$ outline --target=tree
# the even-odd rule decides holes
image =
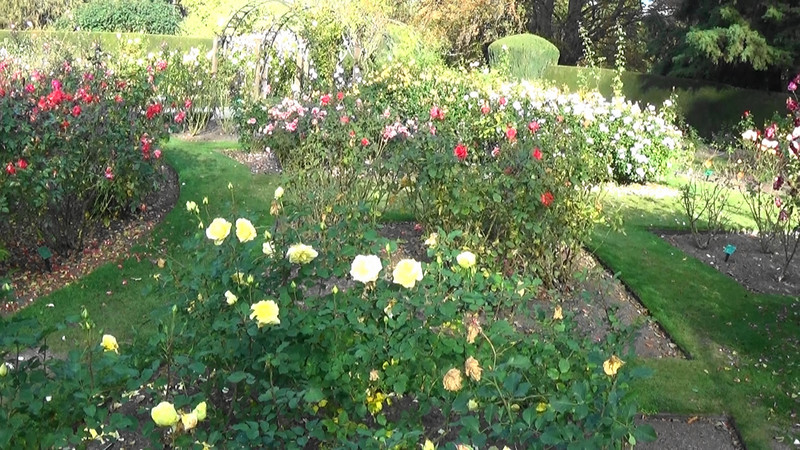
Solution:
[[[40,28],[50,23],[72,8],[84,4],[83,0],[2,0],[0,3],[0,28],[7,29],[13,26],[18,29],[27,28],[29,22],[32,27]]]
[[[711,80],[746,87],[777,90],[785,89],[784,81],[794,75],[800,66],[800,5],[794,1],[720,0],[682,0],[672,12],[673,17],[663,22],[662,37],[668,45],[661,45],[658,69],[663,74]],[[669,39],[683,35],[670,44]]]
[[[597,53],[611,64],[616,47],[615,36],[611,31],[618,25],[622,26],[628,37],[639,36],[643,7],[641,0],[526,0],[521,3],[525,9],[527,31],[546,38],[555,44],[561,52],[560,64],[574,65],[580,62],[583,54],[583,43],[578,31],[581,24],[584,28]],[[628,60],[638,67],[641,58],[628,56]],[[629,45],[629,51],[633,47]]]

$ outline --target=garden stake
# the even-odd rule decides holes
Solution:
[[[735,251],[736,250],[736,246],[729,244],[725,246],[724,250],[725,256],[724,261],[727,262],[729,258]]]

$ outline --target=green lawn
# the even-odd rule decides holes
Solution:
[[[729,414],[733,416],[748,448],[769,448],[774,436],[784,436],[791,426],[790,412],[796,405],[790,394],[797,392],[799,372],[794,363],[800,355],[796,340],[796,324],[779,319],[796,299],[748,292],[735,281],[673,247],[653,233],[651,229],[677,228],[676,222],[683,221],[676,198],[655,199],[609,196],[609,204],[622,208],[624,227],[618,232],[601,229],[596,232],[590,247],[638,297],[679,346],[689,354],[689,360],[645,360],[636,362],[655,369],[655,375],[635,389],[644,410],[679,413]],[[734,215],[735,224],[742,226],[750,225],[740,216]],[[740,205],[738,194],[732,194],[734,205]]]

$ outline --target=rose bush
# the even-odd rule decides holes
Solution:
[[[3,218],[0,233],[6,239],[33,245],[40,242],[57,252],[82,248],[82,240],[89,229],[112,218],[146,208],[143,197],[154,190],[160,179],[162,144],[182,110],[159,90],[159,84],[168,67],[153,59],[144,67],[122,72],[107,65],[101,51],[88,60],[72,55],[66,47],[46,52],[41,60],[33,61],[14,56],[0,56],[0,158],[3,168],[0,178],[0,214]]]

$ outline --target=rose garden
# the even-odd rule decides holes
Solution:
[[[736,110],[733,120],[701,138],[686,116],[691,90],[666,92],[657,104],[625,96],[624,33],[617,31],[618,60],[613,72],[595,67],[590,39],[583,40],[585,63],[571,85],[543,75],[560,60],[557,47],[533,35],[511,36],[488,46],[486,60],[454,65],[409,26],[388,22],[385,36],[370,28],[378,12],[342,16],[332,7],[319,6],[264,12],[268,26],[247,22],[248,31],[185,48],[142,35],[117,35],[103,43],[72,40],[66,36],[11,33],[0,47],[0,448],[630,448],[680,448],[680,444],[657,440],[667,413],[683,426],[715,429],[731,448],[794,448],[800,382],[797,296],[800,292],[800,110],[796,97],[800,75],[791,74],[768,116]],[[611,93],[600,93],[602,70],[612,74]]]

